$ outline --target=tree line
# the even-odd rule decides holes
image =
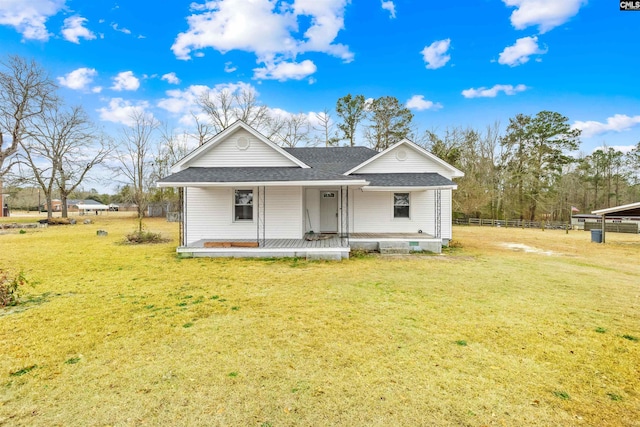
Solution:
[[[10,56],[0,63],[0,183],[8,178],[19,185],[39,187],[49,208],[54,195],[60,197],[66,217],[66,199],[77,193],[96,166],[108,167],[121,185],[119,192],[138,208],[139,230],[149,202],[175,202],[179,196],[173,189],[155,189],[154,182],[169,174],[170,166],[186,155],[194,145],[203,145],[238,120],[242,120],[279,145],[287,147],[308,146],[366,145],[380,152],[406,137],[466,173],[454,194],[454,211],[460,215],[501,219],[506,218],[567,220],[573,205],[583,211],[636,201],[639,195],[640,143],[627,154],[606,146],[587,155],[578,153],[580,132],[569,125],[568,118],[556,112],[542,111],[534,115],[519,114],[511,119],[503,132],[498,124],[489,125],[483,130],[455,127],[439,132],[434,130],[420,131],[413,122],[413,113],[394,97],[366,98],[361,94],[348,94],[338,99],[333,110],[327,108],[316,114],[289,114],[261,103],[253,89],[242,85],[235,89],[209,90],[202,93],[194,106],[192,131],[176,131],[143,110],[134,110],[129,120],[115,135],[108,135],[92,121],[81,106],[69,106],[58,95],[56,86],[43,68],[35,62],[16,56]]]
[[[578,151],[580,131],[571,128],[566,117],[556,112],[542,111],[534,115],[519,114],[510,119],[506,129],[502,134],[498,124],[488,125],[484,131],[468,128],[454,127],[441,133],[427,132],[423,145],[428,150],[465,172],[465,176],[457,181],[459,186],[454,193],[454,211],[462,215],[482,218],[568,221],[573,210],[588,214],[593,210],[636,202],[640,199],[640,142],[626,153],[611,147],[602,146],[588,155]]]

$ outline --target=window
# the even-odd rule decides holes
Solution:
[[[394,193],[393,197],[394,203],[394,218],[409,218],[410,206],[410,197],[409,193]]]
[[[253,220],[253,190],[235,190],[234,195],[234,217],[235,221],[249,221]]]

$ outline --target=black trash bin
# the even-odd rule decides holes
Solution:
[[[591,232],[591,242],[600,243],[602,243],[602,230],[600,229],[592,229]]]

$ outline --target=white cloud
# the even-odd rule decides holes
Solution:
[[[383,10],[387,10],[390,14],[390,18],[392,19],[396,18],[395,3],[394,5],[393,1],[389,1],[381,0],[381,6]]]
[[[205,85],[192,85],[184,90],[175,89],[166,91],[167,98],[164,98],[158,102],[157,106],[177,116],[180,116],[179,122],[187,127],[194,125],[193,114],[206,121],[206,115],[203,114],[198,104],[199,98],[205,93],[210,92],[213,97],[218,93],[225,91],[231,94],[243,91],[248,91],[252,92],[257,96],[258,94],[254,87],[250,84],[240,82],[236,83],[228,83],[216,85],[212,88]]]
[[[2,0],[0,3],[0,25],[5,25],[14,27],[17,32],[21,33],[24,39],[47,41],[51,35],[47,30],[45,25],[48,18],[57,14],[65,5],[65,0],[29,0],[28,2],[24,0]]]
[[[439,103],[435,103],[429,100],[425,100],[423,95],[414,95],[408,100],[406,104],[407,108],[419,111],[428,110],[437,110],[442,108],[442,105]]]
[[[503,0],[506,6],[517,8],[511,14],[511,22],[514,28],[519,29],[523,29],[532,26],[538,26],[540,33],[544,33],[564,23],[577,14],[581,6],[587,3],[587,0]]]
[[[127,126],[131,126],[135,124],[134,117],[141,114],[144,114],[150,118],[153,118],[152,114],[146,111],[149,105],[146,101],[142,101],[135,104],[121,98],[112,98],[109,102],[108,106],[97,110],[101,120],[122,124]]]
[[[293,62],[268,63],[262,68],[258,68],[254,69],[254,79],[271,80],[285,81],[291,79],[296,80],[300,80],[316,72],[318,67],[310,60],[305,60],[299,63]]]
[[[631,116],[620,114],[615,114],[614,116],[607,118],[606,123],[594,121],[575,121],[571,128],[580,129],[583,137],[590,137],[608,132],[620,132],[629,130],[633,127],[640,124],[640,115]]]
[[[224,67],[224,71],[227,73],[231,73],[237,70],[237,67],[233,66],[232,62],[226,62]]]
[[[87,40],[91,40],[96,38],[95,34],[83,26],[87,21],[87,19],[77,15],[64,19],[64,25],[62,30],[62,34],[65,40],[78,44],[80,43],[80,38],[83,38]]]
[[[56,79],[61,86],[76,90],[89,90],[89,85],[93,82],[93,78],[97,75],[97,71],[92,68],[79,68],[63,76]],[[95,87],[91,90],[95,93]]]
[[[176,85],[180,83],[180,79],[176,76],[175,72],[169,72],[171,73],[164,74],[161,78],[161,79],[166,81],[171,84],[176,84]]]
[[[599,149],[604,151],[610,148],[623,153],[628,153],[636,149],[638,145],[619,145],[607,146],[603,145],[603,146],[596,147],[592,150],[595,151]]]
[[[120,73],[113,79],[114,83],[111,89],[118,91],[128,90],[130,91],[134,91],[138,89],[140,85],[139,79],[134,76],[132,71],[126,71]]]
[[[526,85],[520,84],[516,86],[508,85],[502,85],[498,84],[490,88],[483,87],[477,88],[472,88],[462,91],[462,95],[466,98],[470,98],[487,97],[492,98],[497,96],[501,92],[507,95],[514,95],[527,89],[528,89]]]
[[[111,26],[115,31],[121,32],[125,34],[131,34],[131,32],[129,29],[125,28],[120,28],[118,24],[116,23],[112,23]]]
[[[197,102],[202,95],[211,89],[207,86],[203,85],[193,85],[184,90],[177,89],[165,91],[168,98],[161,99],[157,105],[167,111],[174,114],[184,114],[199,109]]]
[[[450,39],[446,39],[433,42],[431,45],[425,47],[421,52],[425,61],[427,69],[435,69],[443,67],[450,59],[450,55],[447,55],[447,52],[450,46]]]
[[[268,0],[211,0],[204,4],[191,4],[191,15],[187,17],[189,29],[185,32],[178,34],[172,47],[173,52],[177,58],[185,60],[202,53],[201,49],[212,48],[223,53],[233,50],[240,50],[255,53],[259,63],[272,64],[293,59],[299,54],[307,52],[319,52],[329,54],[340,58],[346,62],[353,60],[353,55],[347,46],[334,42],[340,30],[344,29],[344,10],[348,0],[297,0],[290,5]]]
[[[515,44],[507,47],[500,53],[498,61],[500,64],[512,66],[521,65],[529,61],[529,57],[532,55],[541,55],[547,53],[547,49],[543,50],[538,46],[538,39],[536,35],[531,37],[524,37],[516,40]]]

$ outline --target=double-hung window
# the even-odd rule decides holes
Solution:
[[[248,189],[236,189],[234,192],[234,221],[253,221],[253,190]]]
[[[410,193],[393,193],[393,199],[394,207],[393,205],[394,214],[394,218],[410,218]]]

